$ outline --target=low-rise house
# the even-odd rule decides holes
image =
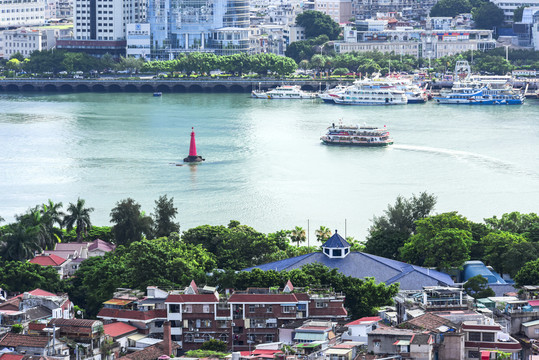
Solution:
[[[128,336],[134,335],[138,333],[138,329],[135,327],[125,323],[121,322],[114,322],[103,326],[104,332],[112,341],[118,343],[119,347],[118,352],[126,353],[128,346]]]
[[[18,334],[12,333],[11,332],[4,335],[0,340],[0,348],[7,348],[18,354],[44,356],[48,356],[52,355],[57,356],[63,356],[69,359],[69,349],[66,344],[58,339],[54,339],[50,336]]]
[[[531,339],[539,339],[539,320],[535,320],[533,321],[529,321],[521,324],[522,333],[526,336]]]
[[[331,322],[314,321],[310,321],[295,330],[294,342],[297,344],[304,343],[302,344],[308,343],[307,344],[315,342],[322,344],[322,349],[335,344],[336,338],[334,328],[334,324]]]
[[[368,351],[377,354],[408,354],[410,349],[409,348],[410,342],[413,336],[417,332],[407,329],[400,329],[381,324],[379,326],[368,334]]]
[[[54,254],[49,255],[43,254],[39,254],[28,262],[33,263],[43,266],[50,266],[57,270],[58,274],[59,274],[60,278],[65,278],[68,274],[68,266],[71,260],[66,260],[66,259]]]
[[[88,243],[88,257],[99,256],[103,256],[108,253],[112,251],[114,251],[116,246],[100,239],[97,239],[92,242]]]
[[[341,337],[343,341],[354,341],[363,342],[367,343],[368,339],[368,334],[377,327],[379,322],[382,320],[381,317],[376,316],[374,317],[364,317],[348,323],[345,325],[348,329]]]
[[[58,337],[65,338],[78,344],[79,346],[85,350],[79,355],[91,358],[100,355],[100,348],[104,340],[103,323],[97,320],[83,319],[54,319],[49,322],[48,327],[54,329]]]
[[[502,331],[502,327],[498,324],[493,325],[475,324],[470,324],[464,323],[461,328],[465,335],[465,356],[468,358],[479,358],[481,351],[486,351],[496,349],[508,353],[514,354],[515,358],[518,358],[518,354],[522,349],[520,343],[508,334]]]
[[[163,340],[153,345],[147,347],[143,349],[126,355],[119,359],[126,360],[154,360],[159,358],[164,359],[171,357],[175,357],[178,350],[181,347],[171,339],[171,325],[168,321],[163,324],[164,331],[163,334]]]

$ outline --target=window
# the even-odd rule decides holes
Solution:
[[[205,342],[210,340],[211,338],[211,336],[210,335],[205,333],[206,334],[202,334],[202,338]]]
[[[256,311],[255,309],[255,305],[249,305],[249,312],[252,313]]]
[[[469,332],[468,336],[468,340],[471,341],[481,341],[481,333],[479,332]]]
[[[225,334],[221,334],[219,338],[221,342],[222,341],[226,343],[227,341],[228,343],[228,334],[224,333]]]
[[[169,312],[172,313],[179,313],[180,311],[180,305],[178,304],[169,304]]]
[[[171,323],[171,327],[177,328],[178,327],[182,327],[182,322],[178,320],[172,320]]]
[[[193,334],[186,334],[185,337],[185,342],[193,342],[194,340]]]
[[[266,334],[265,338],[265,342],[273,342],[274,340],[274,335],[272,334]]]
[[[294,313],[295,311],[295,307],[293,306],[283,306],[282,309],[283,313]]]
[[[494,333],[490,332],[486,332],[482,333],[482,341],[489,342],[495,342],[495,338]]]
[[[479,359],[480,357],[480,352],[478,351],[469,351],[468,354],[468,358],[477,359],[475,358]]]
[[[381,342],[380,340],[375,340],[373,343],[375,348],[378,349],[380,348]]]
[[[342,250],[340,249],[334,249],[333,252],[333,256],[339,257],[342,256]]]
[[[208,305],[203,305],[203,313],[210,313],[210,306]]]
[[[183,310],[184,313],[192,313],[192,305],[185,305],[184,309]]]
[[[316,308],[324,308],[328,307],[329,304],[326,302],[322,302],[318,301],[317,303],[316,301]]]
[[[272,313],[273,312],[272,307],[272,305],[268,305],[266,309],[267,314],[268,313]]]

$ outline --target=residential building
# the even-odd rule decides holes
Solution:
[[[48,323],[47,328],[54,328],[57,338],[65,338],[79,345],[81,352],[80,356],[92,358],[101,355],[100,349],[104,339],[103,330],[103,324],[101,321],[88,319],[53,319]]]
[[[336,53],[356,52],[368,52],[377,51],[385,53],[391,53],[433,59],[471,50],[478,51],[482,51],[495,48],[496,42],[493,38],[491,30],[440,31],[428,31],[421,29],[404,29],[377,31],[354,31],[345,27],[346,36],[344,41],[336,41],[334,45]]]
[[[100,238],[88,243],[88,257],[99,256],[103,256],[108,253],[115,250],[116,246],[116,245],[110,243],[102,240]]]
[[[324,349],[331,346],[336,344],[335,323],[327,321],[308,321],[301,326],[295,329],[294,340],[295,344],[307,344],[316,343],[322,345],[321,348]]]
[[[14,0],[0,0],[0,29],[34,26],[45,24],[45,9],[46,5],[45,0],[28,0],[24,1]]]
[[[410,350],[410,341],[416,332],[406,329],[400,329],[381,324],[379,326],[368,334],[368,351],[377,354],[398,354],[402,355],[409,354]]]
[[[61,279],[67,276],[69,271],[68,267],[71,260],[67,260],[54,254],[50,255],[43,254],[39,254],[28,262],[33,263],[43,266],[50,266],[57,270],[58,273]],[[6,53],[6,56],[9,56],[9,53]]]
[[[511,359],[519,359],[519,353],[522,349],[520,343],[508,334],[502,331],[502,327],[498,324],[491,325],[477,324],[472,324],[464,323],[461,328],[465,335],[465,359],[475,359],[480,358],[481,351],[487,351],[495,349],[511,354]]]
[[[335,268],[344,275],[359,278],[374,277],[377,283],[382,282],[386,284],[399,283],[402,290],[418,290],[426,286],[451,286],[455,283],[450,276],[441,272],[365,253],[350,251],[350,245],[336,232],[322,247],[323,251],[307,254],[246,269],[243,271],[249,271],[255,268],[280,271],[300,268],[304,265],[314,263],[320,263],[331,268]]]
[[[378,324],[383,318],[376,316],[374,317],[364,317],[348,323],[345,326],[349,329],[344,333],[342,335],[342,341],[354,341],[368,343],[368,334],[373,330],[377,328]]]
[[[126,353],[128,346],[128,337],[129,337],[138,333],[138,329],[135,327],[123,322],[114,322],[103,326],[104,334],[110,338],[116,343],[118,344],[118,349],[116,349],[116,353]]]
[[[522,7],[530,7],[539,6],[539,0],[491,0],[491,2],[503,10],[504,14],[504,22],[509,24],[513,23],[513,18],[514,12],[517,8]]]
[[[249,42],[249,0],[149,0],[148,20],[150,24],[152,37],[152,58],[165,59],[174,58],[178,53],[197,51],[215,52],[217,54],[223,55],[250,51]]]
[[[323,13],[331,17],[335,22],[340,23],[348,23],[353,18],[352,7],[352,0],[315,0],[315,10]]]
[[[423,19],[427,17],[432,7],[436,4],[437,0],[424,0],[420,1],[410,0],[353,0],[353,10],[358,19],[367,19],[376,17],[376,13],[399,12],[408,17],[415,19]]]
[[[521,328],[524,335],[531,339],[539,339],[539,320],[532,320],[534,321],[530,321],[522,323]]]
[[[175,358],[180,347],[177,343],[171,340],[171,325],[168,321],[163,324],[164,331],[163,336],[163,340],[159,341],[152,345],[148,346],[141,350],[136,351],[119,358],[123,360],[154,360],[159,358],[163,359],[165,358],[161,356],[166,356],[168,358],[173,357]]]
[[[30,354],[40,356],[48,356],[52,355],[63,360],[69,360],[69,349],[67,345],[58,339],[54,339],[50,336],[46,335],[47,336],[20,334],[16,334],[10,332],[4,335],[0,335],[0,348],[12,348],[16,354]]]
[[[58,30],[54,29],[38,28],[34,29],[30,28],[19,28],[14,30],[4,30],[1,36],[2,40],[0,54],[3,53],[3,57],[7,59],[16,53],[20,53],[25,57],[29,57],[32,52],[38,50],[49,50],[55,47]],[[60,266],[60,264],[52,264],[56,262],[54,261],[48,265],[55,266]]]

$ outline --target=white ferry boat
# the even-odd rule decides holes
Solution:
[[[325,102],[330,103],[334,103],[334,98],[335,98],[343,94],[344,92],[349,86],[343,85],[338,85],[335,87],[327,90],[318,94],[318,97],[324,101]]]
[[[428,97],[426,91],[422,89],[416,84],[412,83],[409,79],[394,78],[390,78],[389,80],[394,82],[396,89],[400,90],[404,92],[407,98],[407,104],[418,103],[424,103],[428,101]]]
[[[405,94],[402,90],[398,90],[393,82],[366,79],[368,80],[358,80],[351,86],[345,89],[343,93],[333,99],[334,103],[340,105],[402,105],[407,104],[408,100]]]
[[[269,99],[312,99],[316,98],[318,94],[313,92],[308,92],[301,90],[301,87],[297,85],[284,85],[268,91],[254,90],[252,92],[252,97],[256,98]]]
[[[323,143],[329,145],[344,145],[359,146],[374,147],[387,146],[393,144],[393,140],[388,136],[390,135],[385,125],[382,129],[375,126],[361,125],[344,125],[340,123],[337,125],[333,124],[327,128],[327,133],[320,138]]]
[[[469,82],[462,82],[455,84],[450,91],[442,93],[440,97],[435,97],[435,101],[440,104],[458,104],[481,105],[519,105],[524,103],[525,96],[520,91],[515,89],[508,83],[501,83],[491,82],[485,83],[478,81],[471,81]]]

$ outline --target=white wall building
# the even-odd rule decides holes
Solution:
[[[504,11],[505,21],[507,23],[513,23],[513,13],[517,8],[522,7],[539,6],[539,0],[492,0],[490,1],[496,5]]]
[[[19,0],[0,0],[0,28],[12,27],[33,26],[45,24],[45,9],[46,5],[45,0],[25,0],[24,2]]]
[[[315,0],[315,10],[323,13],[331,17],[335,22],[340,23],[345,23],[349,21],[353,17],[352,8],[352,0]]]
[[[126,45],[127,46],[126,53],[127,56],[141,57],[145,59],[148,59],[150,55],[151,42],[150,31],[150,24],[146,23],[142,24],[136,23],[138,24],[127,24]]]
[[[49,50],[55,47],[58,30],[56,29],[38,29],[20,28],[15,30],[4,30],[2,35],[0,37],[2,40],[0,53],[2,57],[7,59],[16,53],[20,53],[25,57],[29,57],[32,52],[36,50]]]

